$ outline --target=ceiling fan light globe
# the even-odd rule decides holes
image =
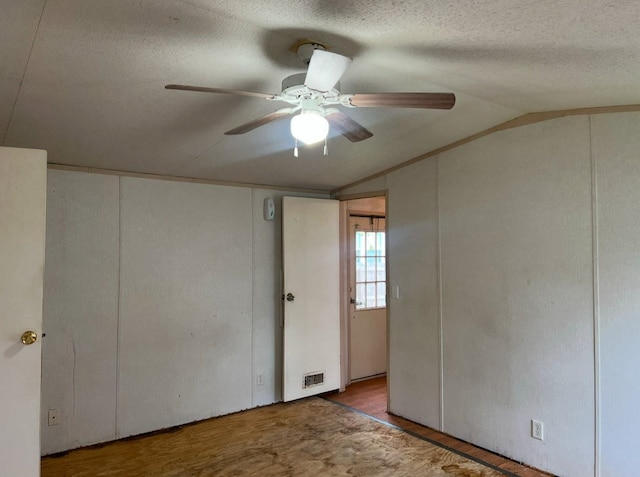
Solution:
[[[313,111],[311,112],[304,112],[293,117],[290,124],[292,136],[299,141],[307,145],[310,145],[325,140],[329,131],[329,124],[327,120],[317,112]]]

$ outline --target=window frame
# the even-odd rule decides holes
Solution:
[[[353,257],[354,277],[354,307],[356,312],[385,309],[388,307],[387,277],[386,236],[386,230],[374,230],[373,228],[369,230],[359,230],[357,227],[354,234],[354,253]],[[367,306],[367,285],[373,285],[375,289],[375,306]],[[367,241],[369,234],[375,234],[375,242],[373,250],[374,254],[368,254]],[[369,272],[367,265],[368,259],[372,259],[375,265],[373,273],[374,280],[369,280],[367,275]],[[363,286],[364,296],[363,305],[359,307],[358,294],[359,285]],[[363,260],[363,268],[361,268],[364,280],[358,280],[358,261]],[[363,239],[363,249],[358,249],[358,234],[364,234]],[[381,258],[384,262],[384,270],[382,278],[380,280],[379,264]],[[384,293],[378,294],[379,283],[384,285]],[[379,304],[381,295],[384,301],[383,305]]]

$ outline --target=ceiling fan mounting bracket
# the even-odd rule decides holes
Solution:
[[[299,41],[292,45],[291,50],[296,52],[298,56],[301,60],[305,66],[308,66],[314,51],[317,50],[328,50],[329,46],[321,42],[313,40],[307,39],[299,40]]]

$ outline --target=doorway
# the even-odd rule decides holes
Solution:
[[[343,252],[342,257],[343,295],[343,329],[346,338],[343,342],[343,354],[346,358],[343,363],[344,388],[353,383],[386,376],[388,359],[387,344],[387,285],[386,228],[386,198],[383,194],[374,197],[352,198],[342,201]]]

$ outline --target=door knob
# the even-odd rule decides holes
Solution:
[[[21,335],[21,340],[24,345],[30,345],[36,342],[37,340],[37,336],[36,332],[32,331],[26,331]]]
[[[286,300],[290,302],[294,301],[295,297],[292,293],[288,293],[286,296]]]

